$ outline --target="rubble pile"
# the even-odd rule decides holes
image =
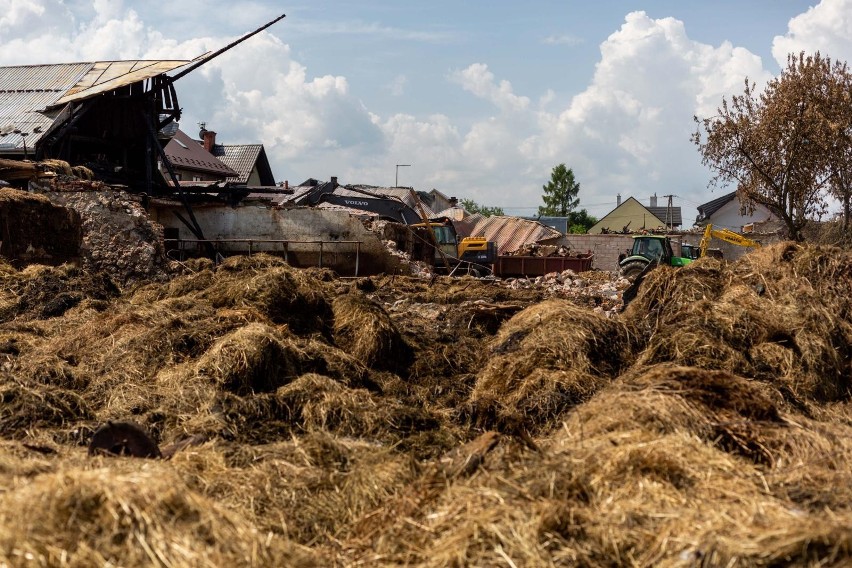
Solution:
[[[538,257],[561,256],[570,256],[572,253],[569,247],[562,245],[548,245],[537,243],[529,243],[514,251],[507,253],[507,256],[529,256]]]
[[[593,270],[579,273],[570,270],[566,270],[560,273],[552,273],[532,278],[508,278],[500,280],[501,285],[515,290],[526,289],[539,289],[544,291],[547,297],[557,297],[569,299],[575,303],[593,308],[596,312],[606,314],[611,317],[617,313],[622,306],[621,293],[629,286],[629,282],[614,272]]]
[[[127,285],[124,291],[94,285],[105,280],[88,274],[91,292],[50,313],[38,310],[40,282],[67,292],[87,274],[66,267],[18,269],[0,262],[0,295],[6,307],[0,320],[0,465],[0,562],[12,565],[334,565],[341,566],[756,565],[844,565],[852,558],[852,426],[850,420],[852,254],[845,250],[788,243],[763,248],[732,264],[705,258],[680,269],[657,268],[624,313],[611,313],[603,291],[623,284],[610,273],[553,274],[536,281],[387,275],[341,280],[325,269],[297,270],[267,255],[183,263],[181,274]],[[87,452],[95,430],[107,421],[136,423],[158,447],[173,448],[160,460]],[[597,290],[602,299],[595,313],[593,295],[569,295],[572,290]]]
[[[49,179],[48,183],[31,184],[31,188],[37,189],[53,203],[75,211],[82,219],[82,242],[80,246],[80,255],[84,266],[89,270],[108,273],[114,280],[122,285],[151,280],[165,280],[168,268],[164,253],[162,228],[158,223],[152,222],[137,198],[123,191],[103,188],[101,182],[58,177]]]

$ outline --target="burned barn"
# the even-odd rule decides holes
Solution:
[[[104,182],[125,185],[132,191],[155,195],[171,191],[158,168],[158,163],[164,163],[171,179],[178,185],[163,148],[176,133],[181,113],[174,82],[207,62],[282,19],[283,15],[220,49],[191,60],[145,60],[107,61],[0,67],[0,158],[45,160],[60,159],[74,166],[85,166]]]
[[[16,159],[59,159],[74,165],[82,165],[93,171],[98,178],[109,183],[125,185],[132,191],[156,193],[165,187],[156,167],[159,150],[175,131],[181,113],[172,79],[166,73],[191,64],[185,60],[132,60],[0,67],[0,157]]]

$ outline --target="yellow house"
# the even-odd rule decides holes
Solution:
[[[588,230],[588,234],[599,234],[603,232],[626,233],[647,229],[654,229],[668,225],[633,197],[629,197]]]

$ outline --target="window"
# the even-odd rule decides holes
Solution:
[[[193,181],[202,181],[202,177],[198,175],[193,175],[192,180]]]

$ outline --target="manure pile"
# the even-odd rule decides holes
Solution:
[[[71,267],[14,269],[0,263],[0,565],[21,566],[695,566],[840,566],[852,563],[852,415],[849,400],[852,372],[852,253],[845,250],[785,243],[753,252],[734,264],[704,258],[681,270],[660,268],[647,277],[636,299],[614,319],[532,289],[514,290],[474,279],[379,277],[343,281],[324,269],[297,270],[267,255],[188,264],[169,280],[121,290],[107,278]],[[96,429],[107,421],[139,423],[162,449],[163,459],[116,457],[86,451]]]

